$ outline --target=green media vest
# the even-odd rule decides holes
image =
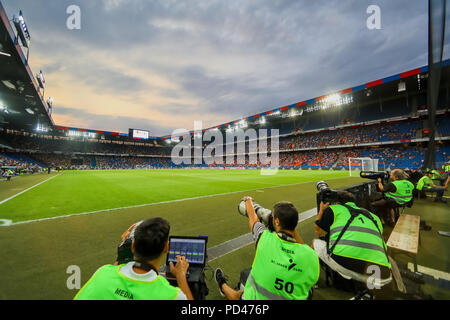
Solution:
[[[159,275],[153,282],[140,281],[128,278],[119,271],[124,265],[114,266],[116,265],[105,265],[97,270],[88,282],[83,286],[73,300],[176,300],[179,288],[171,286],[169,282],[163,277]]]
[[[402,205],[407,203],[411,201],[412,199],[412,195],[414,188],[414,186],[410,181],[406,180],[398,180],[391,182],[395,185],[396,189],[396,192],[392,193],[392,192],[385,193],[386,197],[391,198],[395,200],[397,204]]]
[[[360,213],[352,222],[334,248],[332,254],[340,256],[360,260],[392,268],[385,253],[386,246],[382,234],[383,231],[381,222],[376,215],[370,213],[372,217],[376,222],[380,231],[380,233],[373,222]],[[331,205],[330,207],[334,214],[334,221],[330,228],[329,237],[329,250],[333,246],[342,230],[347,223],[351,216],[349,209],[341,205]],[[358,208],[355,203],[349,202],[345,204],[358,210]]]
[[[431,187],[432,181],[429,177],[425,175],[418,181],[416,189],[420,191],[424,188],[427,189],[429,189]]]
[[[432,170],[433,175],[432,178],[432,179],[436,179],[440,178],[440,173],[436,170]]]
[[[317,255],[314,250],[307,245],[303,244],[289,242],[282,239],[275,233],[266,230],[261,235],[258,244],[252,268],[244,289],[244,300],[273,300],[306,299],[310,290],[318,280],[319,276],[319,260]]]

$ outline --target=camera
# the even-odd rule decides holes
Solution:
[[[261,222],[272,232],[274,232],[272,211],[263,207],[254,201],[253,204],[256,214]],[[248,217],[248,213],[247,215],[245,200],[241,200],[238,205],[238,212],[242,215]]]
[[[134,239],[134,236],[136,228],[144,221],[142,220],[138,222],[131,228],[129,236],[120,244],[117,251],[118,255],[117,260],[119,264],[124,264],[133,261],[134,257],[131,249],[132,243]]]
[[[364,171],[363,171],[360,172],[360,177],[363,178],[367,179],[378,180],[378,178],[381,178],[382,180],[387,182],[388,181],[390,177],[390,173],[389,171],[383,172]]]
[[[338,192],[335,190],[330,189],[326,182],[322,181],[318,181],[320,182],[317,182],[316,187],[319,192],[317,194],[317,203],[318,207],[320,206],[320,202],[329,203],[333,203],[339,200]]]

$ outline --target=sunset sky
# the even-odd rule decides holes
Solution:
[[[55,97],[53,118],[56,124],[101,130],[128,132],[128,128],[149,129],[154,136],[170,134],[174,128],[193,129],[195,120],[202,120],[204,128],[339,90],[422,66],[427,65],[427,1],[394,0],[376,1],[335,1],[219,0],[183,1],[161,0],[1,0],[10,18],[21,8],[31,33],[30,66],[35,74],[42,68],[46,79],[46,95]],[[66,26],[67,15],[66,10],[69,5],[78,5],[81,10],[81,30],[69,30]],[[373,3],[381,8],[381,30],[368,30],[366,8]]]

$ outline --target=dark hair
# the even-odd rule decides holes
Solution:
[[[166,220],[162,218],[157,217],[155,218],[151,218],[144,221],[139,225],[137,227],[135,231],[134,238],[135,243],[134,245],[135,251],[134,253],[135,259],[145,261],[152,260],[160,256],[168,240],[169,233],[170,229],[170,224]]]
[[[348,191],[343,190],[341,191],[337,191],[337,195],[338,195],[339,202],[343,203],[350,202],[354,202],[356,201],[356,197],[351,193]]]
[[[292,203],[283,201],[275,204],[273,210],[273,219],[278,218],[281,224],[281,228],[285,230],[292,231],[296,228],[298,221],[298,211]]]

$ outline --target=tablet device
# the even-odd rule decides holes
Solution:
[[[167,267],[169,267],[169,263],[172,262],[176,264],[177,260],[176,255],[185,256],[188,261],[189,265],[189,269],[194,268],[204,268],[206,261],[206,248],[207,238],[203,237],[172,236],[169,236],[169,251],[167,255],[166,262]]]

